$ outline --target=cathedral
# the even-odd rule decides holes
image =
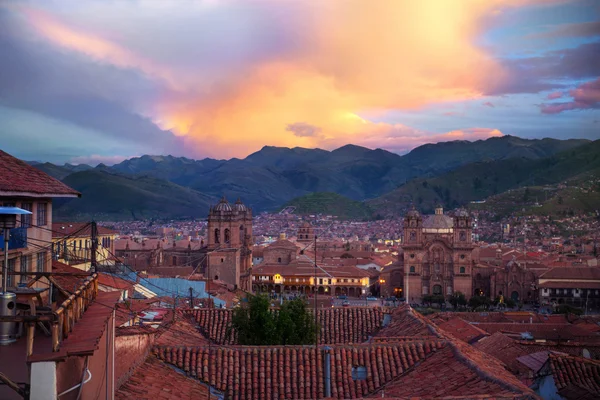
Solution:
[[[210,208],[208,219],[207,238],[207,262],[205,270],[206,276],[216,280],[221,280],[237,288],[247,291],[251,291],[252,243],[252,210],[245,206],[239,199],[232,205],[223,197],[218,204]]]
[[[445,297],[459,291],[470,297],[472,293],[472,274],[473,262],[472,223],[469,214],[463,210],[457,211],[453,217],[444,214],[442,207],[435,208],[435,214],[423,216],[414,208],[407,213],[404,219],[403,228],[404,236],[400,260],[397,264],[386,268],[383,281],[387,281],[385,287],[388,294],[404,290],[403,297],[407,297],[409,301],[418,301],[428,295],[440,295]]]

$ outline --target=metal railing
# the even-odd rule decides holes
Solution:
[[[82,318],[84,313],[97,297],[98,289],[98,274],[93,274],[85,279],[75,292],[70,295],[57,309],[48,313],[43,313],[36,315],[0,316],[0,322],[6,322],[25,323],[27,326],[27,332],[26,353],[27,357],[32,356],[35,336],[35,324],[47,322],[51,325],[52,347],[53,352],[59,351],[61,343],[67,338],[72,331],[76,322]]]

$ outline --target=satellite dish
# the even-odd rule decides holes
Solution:
[[[589,350],[584,348],[582,351],[582,353],[583,357],[587,359],[591,359],[591,355],[589,351]]]

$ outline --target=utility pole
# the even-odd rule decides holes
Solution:
[[[317,297],[318,290],[317,283],[317,234],[314,237],[314,274],[315,278],[314,283],[314,287],[315,291],[314,296],[314,307],[315,329],[315,360],[317,383],[316,393],[317,399],[319,398],[318,394],[319,388],[318,381],[319,383],[318,353],[319,354],[318,346],[319,340],[318,318]]]
[[[189,287],[190,298],[189,302],[190,300],[190,309],[193,309],[194,308],[193,297],[193,288],[191,287]]]
[[[96,273],[97,271],[97,249],[98,245],[97,240],[97,226],[95,221],[91,221],[91,265],[90,270],[91,274]]]

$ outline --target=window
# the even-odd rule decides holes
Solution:
[[[281,263],[282,261],[281,257],[278,258],[278,263]]]
[[[16,262],[16,258],[13,258],[8,260],[8,270],[7,283],[8,287],[10,287],[14,286],[15,279],[15,276],[10,274],[10,272],[14,272],[15,270]]]
[[[464,274],[465,272],[465,267],[460,267],[459,272],[459,273]]]
[[[217,244],[221,243],[220,242],[220,233],[219,229],[215,229],[214,232],[214,242]]]
[[[41,253],[37,253],[37,272],[43,272],[45,271],[46,259],[46,253],[44,252],[39,252]]]
[[[465,255],[463,254],[462,254],[459,256],[461,257],[459,258],[464,260],[465,259]]]
[[[415,266],[410,266],[409,268],[409,272],[411,273],[415,273]]]
[[[410,254],[410,258],[413,259],[415,258],[415,254]]]
[[[224,234],[224,240],[226,244],[230,243],[230,231],[229,229],[225,229]]]
[[[27,214],[25,215],[21,215],[21,226],[25,228],[27,228],[31,227],[32,219],[32,215],[31,214]],[[23,209],[31,212],[33,210],[33,206],[31,202],[25,202],[21,203],[21,205],[22,210]]]
[[[224,261],[224,258],[221,258],[221,263],[225,262]]]
[[[43,226],[47,225],[47,203],[38,203],[37,206],[37,225],[39,226]]]
[[[31,268],[31,255],[23,255],[22,257],[21,255],[20,266],[20,272],[28,272]],[[20,278],[20,282],[22,283],[27,281],[27,276],[21,274]]]
[[[463,231],[462,230],[459,234],[459,240],[464,242],[465,240],[466,242],[466,233]]]
[[[410,240],[411,242],[415,242],[416,240],[416,232],[414,231],[410,231]]]

